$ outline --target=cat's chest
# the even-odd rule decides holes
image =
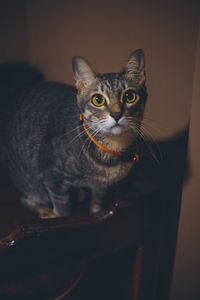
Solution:
[[[93,184],[98,185],[105,187],[119,181],[127,176],[132,167],[133,162],[129,161],[124,162],[117,160],[119,159],[112,161],[109,153],[102,152],[100,156],[92,156],[87,152],[85,152],[85,154],[87,162],[87,167],[85,170],[85,175],[84,177],[89,184]],[[96,158],[99,157],[99,159]]]
[[[109,185],[121,180],[121,179],[125,178],[128,174],[132,166],[132,163],[120,163],[119,165],[107,168],[104,168],[103,172],[101,172],[105,175],[97,178],[104,184],[108,184]]]
[[[127,176],[132,166],[132,163],[130,162],[125,162],[127,163],[122,163],[112,166],[104,166],[99,164],[95,164],[93,167],[93,172],[90,173],[87,177],[89,182],[94,184],[97,185],[104,187],[108,186],[114,183],[119,181]]]

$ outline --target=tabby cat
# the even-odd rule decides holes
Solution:
[[[73,70],[77,88],[62,83],[50,82],[41,83],[24,93],[23,97],[9,108],[8,113],[1,116],[0,125],[0,160],[9,172],[14,184],[22,194],[23,202],[31,207],[39,213],[40,217],[49,217],[66,216],[70,214],[70,201],[69,192],[71,187],[84,188],[89,188],[92,194],[90,212],[95,213],[100,211],[105,188],[127,176],[138,156],[138,139],[140,135],[140,127],[143,116],[147,94],[145,84],[145,66],[143,50],[139,49],[133,52],[120,73],[97,74],[82,57],[73,57]]]

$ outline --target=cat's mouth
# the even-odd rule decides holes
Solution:
[[[113,119],[113,118],[109,116],[104,123],[104,126],[101,127],[101,131],[108,134],[119,135],[123,133],[128,130],[127,126],[126,122],[125,122],[123,117],[118,120],[117,121]]]
[[[121,134],[124,130],[125,129],[124,126],[118,123],[114,124],[114,125],[110,127],[110,132],[113,134]]]
[[[115,124],[110,128],[119,127],[117,126],[124,127],[118,123]]]

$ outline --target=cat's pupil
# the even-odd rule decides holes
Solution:
[[[130,90],[125,93],[126,99],[131,100],[132,100],[133,96],[133,91]]]
[[[102,96],[100,95],[96,95],[95,99],[98,104],[101,104],[102,100]]]

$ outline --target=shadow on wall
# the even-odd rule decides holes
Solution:
[[[27,62],[23,61],[19,62],[15,61],[13,62],[9,62],[1,64],[0,65],[0,101],[8,101],[16,99],[16,97],[19,97],[23,89],[29,87],[33,84],[37,83],[38,82],[44,81],[44,75],[37,69],[29,65]]]
[[[134,189],[135,196],[146,197],[156,192],[160,191],[162,197],[169,197],[173,194],[181,195],[183,181],[188,179],[189,173],[189,162],[186,161],[187,157],[187,151],[188,133],[189,129],[188,126],[170,138],[147,143],[143,142],[142,147],[141,159],[139,163],[134,166],[130,175],[131,181],[131,186],[129,186],[130,180],[126,183],[126,178],[123,182],[124,190],[125,195],[128,190],[133,194]]]

